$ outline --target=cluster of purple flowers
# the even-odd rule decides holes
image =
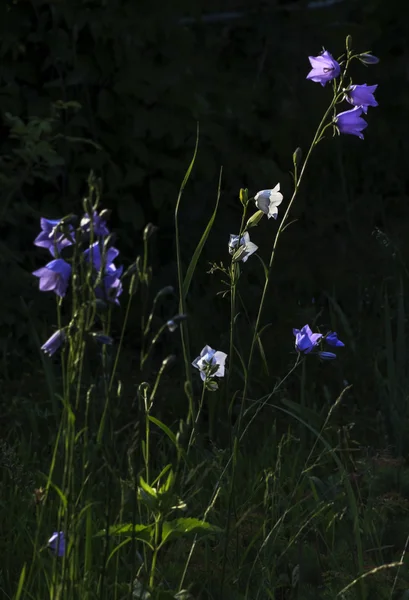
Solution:
[[[336,347],[344,347],[345,345],[338,337],[337,332],[328,332],[325,336],[320,333],[313,333],[309,325],[305,325],[302,329],[293,328],[293,333],[295,337],[295,347],[298,353],[303,354],[309,354],[316,349],[321,342],[325,341],[329,346]],[[332,352],[324,351],[321,350],[313,353],[318,355],[321,359],[328,360],[336,359],[336,354]]]
[[[365,84],[357,85],[350,85],[343,89],[343,98],[355,108],[341,112],[334,116],[333,121],[334,127],[341,133],[355,135],[362,139],[364,137],[362,132],[368,125],[366,121],[362,118],[362,113],[366,114],[369,106],[375,107],[379,105],[373,96],[378,86]],[[324,50],[319,56],[314,57],[310,56],[309,60],[312,68],[306,78],[325,86],[330,81],[340,76],[341,72],[341,66],[332,56],[328,51]],[[375,64],[380,61],[368,52],[357,56],[363,64]]]
[[[107,226],[104,212],[100,213],[94,210],[91,217],[87,212],[81,220],[79,228],[76,232],[73,225],[64,220],[52,220],[41,218],[41,232],[34,241],[34,245],[47,249],[54,259],[41,268],[34,271],[33,275],[39,278],[39,290],[44,291],[52,291],[61,298],[65,296],[67,291],[72,272],[72,265],[60,256],[63,250],[77,242],[82,243],[84,239],[89,241],[91,230],[94,238],[98,239],[82,252],[85,263],[91,263],[94,276],[95,288],[95,296],[99,299],[109,302],[119,304],[119,297],[122,292],[122,283],[121,278],[123,271],[123,266],[118,267],[113,263],[119,254],[118,250],[112,246],[105,249],[106,239],[110,232]],[[42,350],[49,355],[53,355],[66,338],[64,330],[58,330],[42,345]]]

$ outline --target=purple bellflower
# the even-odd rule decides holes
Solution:
[[[48,249],[53,257],[59,254],[63,248],[72,245],[72,241],[64,234],[60,225],[62,224],[61,220],[50,220],[42,217],[40,221],[42,230],[33,242],[36,246]],[[68,233],[74,236],[74,230],[71,224],[68,227]]]
[[[45,354],[47,354],[51,357],[60,347],[66,338],[64,330],[57,330],[41,347]]]
[[[48,541],[48,547],[59,557],[64,556],[66,548],[66,544],[64,532],[54,532]]]
[[[67,262],[62,259],[55,259],[43,267],[33,272],[33,275],[40,279],[39,288],[42,291],[54,291],[58,296],[63,297],[65,296],[72,268]]]
[[[361,117],[363,110],[362,106],[357,106],[350,110],[339,113],[334,119],[334,123],[338,129],[340,133],[345,134],[357,135],[360,139],[364,139],[362,132],[368,125],[365,120]]]
[[[99,242],[95,242],[90,248],[84,251],[84,256],[87,261],[92,257],[92,262],[96,270],[100,272],[102,265],[103,260],[105,264],[105,270],[107,270],[112,266],[115,259],[119,254],[119,250],[113,247],[108,248],[104,255],[101,254],[101,247]]]
[[[329,52],[325,50],[319,55],[315,57],[311,56],[308,57],[312,68],[310,72],[308,73],[307,78],[324,86],[330,81],[340,75],[340,65],[332,56]]]
[[[102,236],[106,236],[110,233],[107,227],[107,224],[105,219],[99,215],[97,211],[93,211],[92,228],[95,235]],[[81,220],[80,225],[84,232],[90,232],[91,228],[91,220],[88,213],[85,213],[84,217]]]
[[[329,332],[325,337],[325,342],[331,346],[338,347],[344,347],[345,345],[341,340],[340,341],[336,332]]]
[[[206,345],[202,350],[200,354],[191,364],[200,371],[200,378],[204,381],[210,377],[224,377],[225,373],[225,363],[227,356],[227,354],[221,351],[217,351]]]
[[[367,86],[367,84],[363,84],[361,85],[353,85],[346,91],[345,95],[345,99],[351,104],[355,106],[360,106],[366,115],[369,105],[374,107],[378,106],[378,102],[374,99],[374,93],[378,87],[377,85]]]
[[[337,358],[336,354],[331,352],[324,351],[320,351],[319,353],[318,351],[318,356],[323,360],[332,360]]]
[[[295,345],[296,349],[299,353],[308,354],[315,348],[322,337],[322,334],[317,333],[313,333],[309,325],[305,325],[301,330],[293,328],[293,333],[295,337]]]
[[[119,297],[122,293],[123,289],[122,282],[120,278],[123,271],[123,266],[116,268],[112,263],[105,272],[103,279],[103,287],[98,285],[95,289],[95,293],[96,297],[102,300],[106,300],[110,302],[113,302],[119,305]]]

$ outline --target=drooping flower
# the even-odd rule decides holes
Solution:
[[[201,379],[204,381],[210,377],[224,377],[225,371],[225,363],[227,356],[227,354],[221,351],[217,351],[206,345],[202,350],[199,356],[191,364],[200,371]]]
[[[170,332],[174,332],[182,321],[186,320],[187,316],[188,315],[182,314],[176,314],[172,319],[168,320],[166,324]]]
[[[334,123],[338,129],[340,133],[346,134],[357,135],[360,139],[364,139],[362,132],[368,125],[366,121],[361,117],[363,111],[363,107],[357,106],[350,110],[339,113],[334,119]]]
[[[34,240],[34,245],[48,249],[53,257],[57,256],[63,248],[72,245],[72,240],[68,237],[74,234],[74,228],[70,225],[64,225],[61,220],[52,220],[44,218],[41,218],[40,222],[42,231],[40,233]],[[62,231],[65,226],[67,228],[66,232]]]
[[[72,268],[67,262],[62,259],[55,259],[43,267],[33,272],[33,275],[40,279],[39,288],[42,291],[54,291],[58,296],[63,297],[65,296]]]
[[[99,215],[97,211],[93,211],[92,228],[95,235],[102,236],[106,236],[110,233],[107,227],[107,223],[103,216]],[[84,232],[90,232],[91,228],[91,219],[88,213],[85,213],[81,220],[80,225]]]
[[[64,556],[66,548],[66,544],[64,532],[54,532],[48,541],[48,547],[59,557]]]
[[[230,234],[229,245],[229,253],[233,255],[233,261],[237,261],[241,260],[244,262],[246,262],[250,255],[257,251],[258,246],[251,242],[247,231],[241,238],[237,235]]]
[[[329,52],[325,50],[319,55],[315,57],[311,56],[308,57],[312,68],[308,74],[306,78],[325,86],[327,82],[332,80],[340,75],[340,65],[332,56]]]
[[[283,199],[283,196],[280,192],[280,183],[278,183],[274,189],[263,190],[258,192],[255,196],[255,203],[257,207],[261,210],[267,215],[269,220],[272,217],[277,220],[278,212],[278,207],[281,203]]]
[[[369,106],[375,107],[379,105],[378,104],[373,95],[376,90],[378,85],[367,86],[367,84],[360,85],[353,85],[346,91],[345,95],[345,99],[351,104],[355,106],[361,106],[364,113],[366,114]]]
[[[358,56],[358,58],[363,64],[368,65],[372,65],[380,63],[379,58],[369,53],[363,53]]]
[[[123,268],[122,266],[117,268],[112,263],[104,273],[103,278],[103,286],[98,285],[95,289],[95,294],[97,298],[118,304],[119,306],[119,297],[123,291],[123,287],[121,279]]]
[[[340,341],[336,332],[330,332],[325,336],[325,340],[330,346],[339,347],[344,347],[345,345],[341,340]]]
[[[55,332],[41,347],[45,354],[47,354],[51,357],[60,347],[65,340],[66,336],[64,330],[59,329]]]
[[[313,333],[309,325],[305,325],[301,330],[294,328],[293,333],[295,337],[295,346],[297,351],[301,353],[308,354],[315,348],[322,337],[322,334],[318,333]]]

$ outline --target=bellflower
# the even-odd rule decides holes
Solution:
[[[250,255],[257,251],[258,246],[251,242],[247,231],[241,238],[237,235],[230,234],[229,245],[229,253],[233,255],[233,260],[236,261],[241,260],[245,263]]]
[[[353,85],[346,91],[345,95],[345,99],[351,104],[355,106],[361,106],[364,113],[366,114],[369,106],[375,107],[379,105],[378,104],[373,95],[376,90],[378,86],[377,85],[367,86],[367,84],[360,85]]]
[[[34,240],[34,245],[48,249],[53,257],[60,253],[63,248],[72,245],[72,242],[62,230],[62,227],[67,227],[67,225],[63,225],[61,220],[52,220],[44,218],[41,218],[40,222],[42,231],[40,233]],[[74,235],[74,230],[72,225],[68,225],[68,233]]]
[[[217,377],[224,377],[225,373],[225,362],[227,357],[226,353],[212,349],[210,346],[206,345],[202,350],[199,356],[191,364],[200,371],[200,378],[204,381],[210,377],[216,376]]]
[[[168,320],[166,324],[170,332],[174,332],[178,327],[180,323],[181,322],[187,319],[187,315],[183,314],[176,314],[172,319]]]
[[[48,541],[48,547],[59,557],[64,556],[66,548],[66,544],[64,532],[54,532]]]
[[[43,267],[33,272],[33,275],[40,279],[39,288],[42,291],[54,291],[58,296],[63,297],[65,296],[72,268],[67,262],[62,259],[55,259]]]
[[[301,330],[293,328],[293,333],[295,337],[295,346],[297,351],[301,353],[307,354],[311,352],[322,338],[322,334],[317,333],[313,333],[309,326],[310,325],[305,325]]]
[[[47,354],[51,357],[60,347],[66,338],[64,330],[59,329],[55,332],[41,347],[45,354]]]
[[[255,203],[257,207],[261,210],[267,215],[269,220],[272,217],[277,220],[278,212],[278,207],[281,203],[283,199],[283,196],[280,192],[280,183],[278,183],[274,189],[264,190],[258,192],[255,196]]]
[[[340,65],[332,56],[328,51],[324,51],[316,57],[308,56],[312,68],[310,72],[308,73],[307,78],[324,86],[330,81],[340,75]]]
[[[339,113],[334,119],[334,123],[338,129],[340,133],[346,134],[357,135],[360,139],[364,139],[362,132],[368,125],[365,120],[361,116],[363,111],[363,107],[357,106],[350,110]]]
[[[92,228],[95,235],[102,236],[106,236],[110,233],[107,227],[106,220],[99,215],[97,211],[94,210],[92,220]],[[84,217],[81,220],[80,225],[84,232],[90,232],[91,228],[91,219],[88,213],[85,213]]]
[[[329,332],[325,337],[325,342],[331,346],[338,347],[344,347],[345,345],[338,337],[336,332]]]
[[[123,290],[122,282],[120,278],[123,271],[123,267],[121,266],[117,268],[112,264],[111,264],[104,274],[103,279],[103,287],[99,286],[95,287],[95,293],[96,297],[105,300],[119,304],[118,298],[122,294]]]
[[[92,257],[92,262],[96,270],[100,272],[102,265],[103,260],[105,265],[105,270],[107,270],[112,266],[115,259],[119,254],[119,250],[113,247],[109,247],[106,252],[102,255],[101,251],[101,247],[99,242],[95,242],[90,248],[84,251],[84,256],[87,261]]]

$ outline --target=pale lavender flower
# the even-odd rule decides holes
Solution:
[[[332,56],[328,51],[323,51],[321,54],[315,57],[311,56],[308,57],[312,68],[310,72],[308,73],[307,78],[324,86],[330,81],[340,75],[340,65]]]
[[[375,107],[379,105],[378,104],[373,95],[376,90],[378,85],[367,86],[367,84],[360,85],[352,85],[345,93],[345,99],[351,104],[355,106],[361,106],[364,113],[366,114],[369,106]]]
[[[40,279],[39,288],[42,291],[54,291],[58,296],[63,297],[65,296],[72,268],[67,262],[62,259],[55,259],[43,267],[33,272],[33,275]]]
[[[256,206],[266,214],[269,220],[272,217],[277,220],[278,212],[278,207],[281,203],[283,199],[283,196],[280,192],[280,182],[273,189],[263,190],[258,192],[255,196],[255,202]]]
[[[67,225],[63,225],[61,220],[53,220],[42,218],[40,220],[42,230],[34,241],[34,245],[48,249],[54,257],[58,255],[63,248],[72,245],[72,241],[67,236],[74,235],[74,230],[72,225],[68,225],[67,234],[62,231],[63,227],[67,227]]]
[[[45,354],[47,354],[51,357],[60,347],[65,340],[66,336],[64,330],[60,329],[55,332],[41,347]]]
[[[59,557],[64,556],[66,548],[66,544],[64,532],[54,532],[48,541],[48,547]]]
[[[241,260],[244,262],[246,262],[250,255],[257,251],[258,247],[250,241],[250,237],[247,231],[241,238],[237,235],[230,234],[229,245],[229,253],[233,255],[233,261],[237,261]]]
[[[206,345],[202,350],[199,356],[191,364],[200,371],[200,376],[203,381],[210,377],[216,376],[217,377],[224,377],[225,373],[225,363],[227,356],[227,354],[221,351],[217,351]]]
[[[360,139],[364,139],[362,132],[368,125],[365,120],[361,116],[364,108],[358,106],[350,110],[339,113],[334,119],[334,123],[338,129],[340,133],[345,134],[357,135]]]
[[[317,333],[313,333],[309,325],[305,325],[301,330],[293,328],[293,333],[295,337],[295,346],[297,351],[301,353],[308,354],[315,348],[322,337],[322,334]]]

